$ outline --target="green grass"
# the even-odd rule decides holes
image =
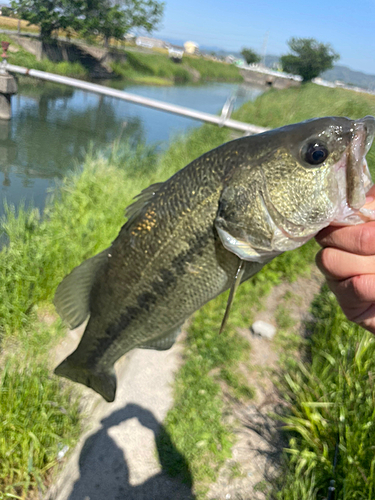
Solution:
[[[232,64],[223,63],[205,59],[201,57],[191,56],[184,56],[183,60],[184,62],[184,66],[188,66],[194,69],[200,73],[202,81],[231,81],[242,82],[243,80],[238,67]]]
[[[225,305],[225,296],[220,297],[206,306],[194,316],[187,340],[187,356],[186,363],[177,376],[175,391],[175,406],[167,416],[166,427],[179,451],[186,456],[192,472],[197,491],[198,498],[205,498],[205,484],[217,478],[217,471],[229,455],[232,438],[231,430],[223,425],[222,419],[218,419],[217,415],[225,411],[218,387],[213,385],[215,370],[220,370],[221,377],[226,382],[236,375],[236,365],[248,355],[248,346],[242,345],[240,352],[236,352],[236,347],[244,343],[236,332],[237,328],[251,325],[253,312],[273,286],[284,280],[292,281],[302,274],[308,274],[318,248],[315,242],[311,242],[298,250],[287,253],[273,261],[250,281],[240,287],[229,322],[226,335],[223,339],[211,332],[218,331]],[[297,90],[278,92],[270,92],[260,97],[253,103],[249,103],[235,114],[235,118],[260,125],[277,126],[310,118],[314,116],[333,115],[348,115],[353,118],[375,113],[375,98],[340,90],[326,89],[311,85],[307,85]],[[315,498],[317,476],[311,473],[308,480],[299,484],[299,470],[295,468],[289,494],[284,500]],[[292,328],[293,322],[287,312],[278,309],[277,319],[285,337],[284,345],[290,349],[284,357],[290,360],[287,356],[288,352],[292,352],[302,343],[295,334],[288,334],[288,329]],[[215,417],[210,422],[210,440],[205,437],[204,430],[208,417],[204,410],[208,403],[200,396],[209,380],[211,402],[216,402],[216,407],[210,406],[210,411]],[[374,146],[369,155],[370,168],[375,166]],[[176,475],[178,467],[172,464],[168,470]],[[288,462],[285,467],[287,471],[292,465]],[[311,102],[320,105],[320,109],[313,106]],[[237,379],[232,385],[242,384]],[[298,383],[295,388],[298,392]],[[200,433],[204,434],[202,439]]]
[[[192,74],[194,70],[198,72],[200,82],[211,81],[234,81],[241,82],[243,79],[240,74],[239,69],[235,66],[203,59],[203,58],[184,56],[181,63],[175,63],[169,58],[167,54],[160,54],[156,52],[151,54],[134,51],[126,51],[127,57],[126,63],[120,63],[116,62],[112,64],[112,68],[117,75],[134,82],[155,84],[155,77],[157,82],[161,84],[186,83],[193,82],[194,78]]]
[[[375,438],[375,388],[373,381],[375,370],[375,340],[373,336],[346,320],[333,295],[325,286],[312,305],[312,313],[316,322],[309,348],[310,364],[286,364],[286,374],[283,381],[283,393],[292,406],[292,413],[284,417],[285,429],[291,432],[288,453],[290,457],[288,465],[289,477],[282,483],[282,492],[276,497],[280,500],[291,500],[296,489],[311,489],[315,491],[313,499],[323,499],[326,495],[330,479],[334,479],[336,483],[336,492],[335,499],[373,499],[375,495],[375,456],[373,443]],[[333,472],[333,461],[337,436],[339,436],[340,451],[337,468]]]
[[[8,355],[0,375],[0,386],[1,396],[0,411],[1,415],[0,424],[0,457],[1,461],[0,484],[0,498],[24,498],[28,491],[32,488],[38,487],[41,492],[51,468],[57,464],[57,453],[66,446],[74,445],[80,431],[77,399],[72,399],[71,390],[63,386],[61,382],[52,376],[48,365],[36,361],[32,358],[36,353],[31,350],[23,353],[28,359],[20,360],[18,349],[17,354]]]
[[[316,249],[315,245],[305,245],[304,251],[287,253],[269,264],[251,280],[241,285],[237,293],[226,328],[222,334],[217,335],[226,305],[227,293],[210,302],[195,314],[186,339],[185,363],[176,377],[174,407],[168,414],[164,424],[178,451],[186,457],[193,477],[198,499],[205,498],[206,485],[217,478],[218,471],[230,454],[230,450],[233,443],[233,429],[222,421],[226,409],[224,405],[221,387],[222,382],[228,385],[234,397],[245,400],[253,397],[253,391],[238,369],[239,364],[248,360],[250,348],[246,340],[237,332],[238,328],[249,328],[253,320],[256,310],[261,306],[263,298],[271,291],[272,287],[286,280],[294,280],[302,266],[307,273],[310,268]],[[179,464],[170,463],[167,471],[172,475],[184,472],[179,469]]]
[[[126,51],[127,59],[126,63],[113,63],[112,67],[115,72],[122,77],[129,80],[136,81],[156,78],[167,83],[172,83],[176,82],[181,83],[185,83],[190,81],[190,73],[180,65],[175,63],[166,55],[156,53],[150,54],[140,52]]]
[[[46,482],[61,444],[73,443],[78,429],[75,399],[66,384],[66,391],[50,373],[48,353],[60,337],[62,330],[59,321],[48,327],[39,319],[45,309],[49,310],[55,288],[64,275],[81,262],[109,245],[124,222],[124,210],[134,196],[152,182],[164,180],[202,153],[228,140],[230,132],[206,125],[184,139],[178,139],[158,160],[151,149],[140,146],[135,150],[117,145],[102,154],[89,153],[83,167],[63,180],[48,202],[43,217],[35,210],[9,209],[7,218],[2,223],[2,230],[9,243],[0,254],[0,333],[3,347],[0,410],[1,415],[5,415],[1,436],[10,435],[0,443],[0,477],[9,498],[13,495],[24,498],[28,489],[36,488]],[[222,396],[222,385],[226,386],[234,397],[248,399],[253,391],[241,374],[239,365],[247,360],[250,346],[238,332],[238,328],[248,328],[263,299],[272,287],[284,280],[291,281],[310,270],[318,246],[312,242],[297,251],[288,252],[268,265],[250,281],[240,287],[225,331],[219,337],[218,333],[226,301],[226,294],[208,304],[194,315],[186,342],[185,363],[175,379],[175,405],[166,418],[164,435],[158,438],[164,467],[172,474],[188,478],[191,471],[198,498],[203,498],[208,483],[216,479],[219,468],[230,455],[233,433],[223,417],[226,411]],[[294,433],[290,446],[289,475],[280,499],[314,498],[315,491],[323,491],[331,472],[330,463],[336,430],[343,433],[342,446],[346,447],[341,456],[351,457],[340,463],[337,480],[341,491],[356,487],[367,500],[372,496],[372,448],[364,445],[372,440],[373,395],[368,373],[372,373],[373,345],[372,338],[347,325],[338,311],[318,303],[324,314],[314,337],[311,367],[297,369],[296,361],[283,389],[293,408],[288,425]],[[262,125],[276,126],[324,114],[349,114],[352,118],[375,112],[374,98],[340,90],[333,90],[307,85],[299,89],[268,93],[236,113],[235,118]],[[342,400],[344,379],[346,383],[345,421],[352,427],[337,426],[339,404]],[[280,310],[278,320],[292,349],[298,344],[297,340],[287,338],[287,330],[291,327],[290,318]],[[34,408],[42,421],[47,414],[48,420],[41,431],[37,417],[25,418],[33,414]],[[182,461],[171,454],[170,438]],[[301,470],[308,470],[305,481],[300,478]],[[370,155],[370,165],[374,166],[374,147]],[[323,402],[323,406],[313,406],[310,402]],[[17,452],[13,454],[14,444],[18,439]]]

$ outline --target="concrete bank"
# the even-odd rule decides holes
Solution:
[[[244,79],[247,84],[254,85],[262,87],[279,89],[283,89],[293,87],[299,87],[301,84],[301,80],[298,76],[294,75],[287,75],[270,70],[267,68],[262,68],[250,67],[248,68],[243,68],[240,72]]]

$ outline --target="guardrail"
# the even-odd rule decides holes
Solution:
[[[224,105],[223,111],[221,116],[214,115],[207,113],[153,99],[148,98],[110,88],[105,86],[55,74],[27,68],[6,63],[3,67],[7,72],[20,74],[44,80],[62,84],[103,95],[113,97],[140,105],[183,116],[197,120],[240,131],[246,134],[255,134],[263,132],[269,129],[234,120],[228,117],[228,106]]]

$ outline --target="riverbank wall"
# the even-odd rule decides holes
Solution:
[[[240,72],[244,79],[246,83],[253,85],[270,88],[283,89],[291,87],[299,87],[301,84],[301,80],[294,75],[287,75],[279,73],[275,71],[268,71],[263,68],[251,68],[241,68]]]

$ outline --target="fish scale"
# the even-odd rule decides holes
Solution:
[[[335,219],[350,215],[350,223],[362,221],[358,207],[349,208],[346,197],[346,171],[356,176],[349,189],[364,189],[364,182],[359,173],[360,153],[366,154],[375,132],[375,120],[371,116],[355,122],[346,118],[331,117],[312,120],[229,142],[201,156],[166,181],[149,187],[138,196],[127,212],[129,218],[110,247],[82,264],[63,280],[56,291],[55,302],[58,312],[73,328],[89,316],[89,320],[77,350],[56,368],[55,373],[92,387],[108,401],[114,400],[116,388],[114,364],[123,354],[136,347],[162,349],[171,347],[184,321],[204,304],[231,287],[231,292],[223,322],[223,328],[238,284],[256,273],[270,260],[284,251],[298,247]],[[312,153],[320,147],[317,165]],[[357,154],[349,153],[354,143]]]

